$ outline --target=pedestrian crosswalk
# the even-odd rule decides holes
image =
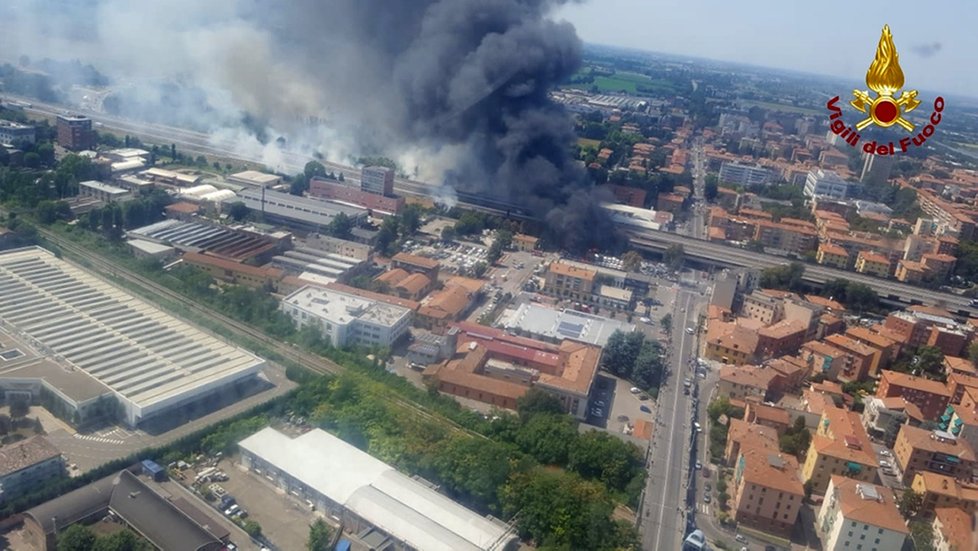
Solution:
[[[124,444],[124,440],[109,438],[100,436],[77,434],[77,433],[73,436],[77,439],[92,441],[103,443],[120,445]]]
[[[699,504],[699,506],[700,512],[706,515],[709,515],[709,511],[710,509],[709,505],[703,504]]]

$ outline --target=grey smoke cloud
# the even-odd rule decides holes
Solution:
[[[582,167],[568,154],[575,137],[571,118],[548,99],[547,92],[575,71],[580,62],[581,43],[571,25],[550,19],[551,10],[567,0],[289,0],[158,1],[100,0],[5,0],[0,6],[5,32],[0,35],[0,51],[23,53],[35,58],[80,59],[112,77],[118,89],[114,106],[127,115],[205,129],[275,160],[274,137],[283,136],[291,149],[322,152],[333,161],[356,155],[381,153],[398,158],[407,169],[467,191],[479,191],[503,197],[569,231],[590,233],[591,239],[576,239],[583,246],[602,237],[589,230],[604,229]]]
[[[912,46],[912,51],[918,55],[925,57],[931,57],[937,54],[942,48],[942,44],[939,42],[932,42],[934,43],[916,45]]]

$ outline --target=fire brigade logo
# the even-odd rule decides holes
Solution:
[[[869,91],[853,90],[854,99],[850,101],[850,105],[868,116],[856,124],[856,129],[860,131],[872,124],[885,128],[898,125],[908,132],[913,132],[915,125],[904,118],[903,114],[913,111],[921,103],[916,98],[917,90],[904,90],[898,99],[893,96],[904,86],[904,75],[899,64],[899,57],[888,25],[884,25],[874,59],[866,74],[866,83],[869,89],[876,93],[876,98],[871,97]]]

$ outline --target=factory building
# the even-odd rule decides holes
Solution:
[[[53,390],[56,396],[40,396],[41,403],[48,399],[64,408],[72,402],[99,403],[108,390],[117,403],[113,413],[129,426],[136,427],[150,420],[182,415],[189,405],[212,401],[218,396],[238,393],[238,389],[252,381],[264,365],[263,360],[237,347],[220,340],[162,312],[155,307],[58,258],[44,249],[33,247],[0,252],[0,334],[19,342],[28,352],[47,356],[47,373],[24,372],[14,382],[29,388],[31,381]],[[75,379],[82,379],[86,388],[77,389]],[[13,375],[0,372],[0,384],[6,386],[2,379]],[[72,397],[84,392],[85,401]],[[0,355],[9,356],[11,351],[0,351]]]
[[[338,214],[343,213],[356,223],[366,218],[367,212],[364,208],[327,201],[299,197],[286,193],[274,191],[263,187],[259,189],[244,189],[238,195],[247,207],[262,214],[268,220],[277,221],[290,226],[315,231],[319,231],[328,226]]]
[[[345,531],[357,534],[374,548],[392,551],[514,551],[519,548],[519,540],[508,525],[491,517],[484,517],[441,494],[422,482],[406,476],[392,467],[323,430],[315,429],[293,439],[270,426],[240,442],[241,462],[247,468],[267,478],[280,488],[312,503],[314,507],[340,521]]]

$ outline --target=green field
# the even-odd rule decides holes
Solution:
[[[585,148],[592,148],[596,150],[600,147],[601,141],[592,139],[582,138],[578,138],[577,142],[580,147]]]
[[[631,94],[649,94],[676,95],[682,92],[682,86],[668,79],[653,79],[643,74],[628,72],[617,72],[611,76],[594,74],[590,68],[586,68],[574,76],[571,80],[581,79],[593,75],[593,82],[577,82],[566,86],[570,88],[589,89],[594,85],[600,93],[614,93],[623,92]]]
[[[757,106],[769,110],[810,115],[817,115],[823,112],[816,109],[791,105],[760,101],[746,100],[742,102],[745,106]]]

